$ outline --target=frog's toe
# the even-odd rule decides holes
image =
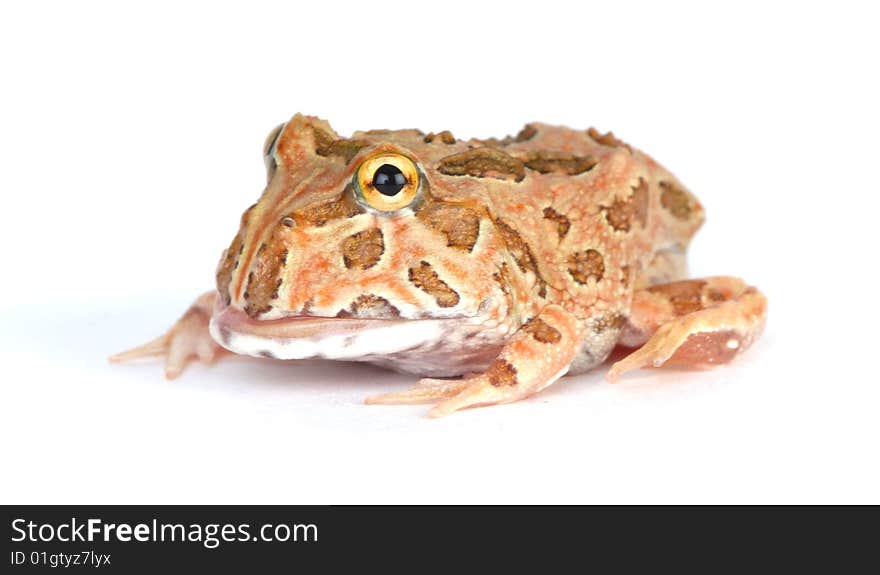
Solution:
[[[365,403],[379,405],[405,405],[431,403],[454,396],[467,386],[467,380],[450,380],[426,378],[421,380],[414,386],[408,390],[400,392],[394,392],[370,396],[366,398]]]
[[[165,334],[145,344],[113,355],[108,358],[111,363],[120,363],[134,360],[163,355],[166,352],[170,335]]]
[[[501,403],[513,400],[490,384],[487,378],[480,376],[471,379],[456,395],[439,403],[427,413],[428,417],[435,418],[443,417],[465,408]]]
[[[212,363],[227,351],[214,341],[209,332],[210,311],[214,296],[210,291],[198,299],[190,308],[165,334],[143,345],[109,357],[110,361],[115,363],[156,356],[164,356],[166,378],[173,379],[179,376],[187,365],[195,359],[207,364]]]
[[[665,365],[681,365],[689,367],[705,367],[729,362],[747,349],[762,331],[767,313],[767,304],[765,296],[739,279],[724,276],[695,280],[687,280],[652,286],[635,294],[627,331],[636,334],[629,343],[633,343],[656,328],[641,347],[613,365],[607,375],[609,382],[616,382],[624,373],[643,367],[659,367]]]
[[[178,332],[172,338],[165,356],[165,375],[167,379],[175,379],[180,375],[186,366],[195,355],[196,350],[198,343],[194,336],[186,332]]]
[[[647,343],[624,358],[613,364],[606,376],[607,382],[616,383],[624,373],[645,367],[661,367],[679,347],[687,337],[687,333],[680,330],[671,329],[672,325],[666,324]]]
[[[436,418],[445,416],[464,408],[503,402],[506,396],[490,383],[487,377],[482,374],[455,380],[426,378],[419,381],[415,386],[406,391],[389,393],[367,397],[366,404],[399,405],[438,403],[428,413],[428,417]]]
[[[211,364],[224,350],[213,339],[207,329],[207,317],[194,314],[183,318],[172,330],[172,335],[165,354],[165,374],[167,379],[174,379],[179,376],[187,365],[192,361],[197,359],[205,364]]]

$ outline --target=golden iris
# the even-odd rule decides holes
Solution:
[[[376,210],[385,211],[396,211],[408,206],[413,202],[417,195],[419,188],[419,170],[413,161],[403,155],[386,153],[374,156],[365,160],[359,167],[355,175],[355,183],[360,196],[365,203]]]

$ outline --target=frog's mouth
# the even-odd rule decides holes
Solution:
[[[389,319],[324,317],[303,315],[267,320],[252,319],[239,308],[227,307],[215,310],[210,323],[211,336],[222,346],[236,353],[248,355],[284,359],[326,358],[331,359],[361,359],[414,349],[427,344],[442,340],[448,332],[450,319]]]

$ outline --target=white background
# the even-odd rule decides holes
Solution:
[[[241,3],[237,8],[179,3],[5,3],[0,11],[0,168],[2,272],[0,338],[2,375],[0,500],[4,503],[739,502],[879,502],[880,368],[877,361],[878,131],[878,17],[866,3],[736,2],[725,9],[708,3],[526,3],[366,2]],[[237,228],[239,215],[260,193],[264,180],[260,146],[269,130],[298,111],[327,118],[341,134],[372,128],[450,129],[459,137],[504,136],[532,120],[613,131],[668,166],[701,198],[709,217],[691,250],[693,275],[736,274],[759,286],[770,298],[770,316],[765,336],[737,363],[709,372],[643,371],[614,386],[603,383],[604,370],[563,380],[532,400],[427,420],[424,407],[363,406],[367,394],[407,388],[414,378],[358,364],[237,359],[191,368],[173,384],[164,380],[159,363],[109,366],[105,356],[152,338],[169,326],[197,294],[212,287],[215,262]]]

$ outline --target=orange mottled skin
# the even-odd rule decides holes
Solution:
[[[465,374],[463,379],[423,379],[410,391],[371,397],[369,403],[437,403],[430,415],[443,415],[464,407],[513,401],[532,395],[565,374],[587,370],[601,363],[617,344],[640,348],[611,368],[610,380],[633,368],[674,363],[705,365],[727,361],[745,349],[761,333],[767,304],[761,293],[732,277],[686,280],[685,248],[704,220],[703,207],[682,183],[650,157],[609,134],[530,123],[518,136],[497,140],[457,140],[447,131],[436,137],[414,130],[358,132],[343,139],[322,119],[297,115],[270,136],[265,151],[270,180],[260,198],[243,216],[241,226],[218,268],[218,288],[195,303],[194,310],[160,339],[116,358],[165,354],[168,376],[175,376],[192,356],[210,362],[222,346],[241,353],[287,357],[328,357],[368,361],[419,374],[446,377]],[[377,154],[386,154],[418,169],[408,206],[384,212],[359,193],[358,169]],[[360,337],[382,328],[382,338]]]

